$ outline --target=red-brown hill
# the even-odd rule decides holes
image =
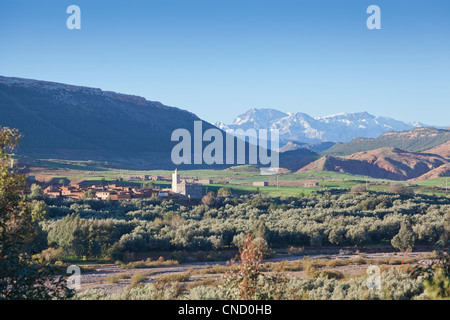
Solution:
[[[424,153],[428,153],[435,154],[439,155],[443,157],[450,158],[450,141],[447,141],[447,142],[440,145],[436,147],[424,151]]]
[[[351,174],[369,176],[375,178],[397,180],[407,180],[419,177],[449,162],[442,156],[431,154],[407,152],[397,148],[383,148],[374,150],[356,153],[344,158],[329,156],[325,156],[310,164],[300,169],[299,172],[314,171],[332,171]]]
[[[450,163],[446,163],[441,166],[430,171],[414,179],[411,179],[411,181],[421,181],[425,180],[438,178],[443,177],[450,177]]]

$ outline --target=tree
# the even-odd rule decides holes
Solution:
[[[154,183],[152,181],[148,181],[143,184],[143,185],[145,188],[154,189]]]
[[[218,190],[217,195],[219,197],[228,197],[232,195],[231,188],[223,187]]]
[[[209,192],[209,193],[203,196],[201,202],[202,200],[202,204],[207,205],[205,206],[211,207],[215,205],[216,200],[213,192]]]
[[[50,266],[34,260],[31,255],[31,235],[35,234],[30,205],[22,194],[26,187],[24,177],[10,169],[10,153],[17,145],[21,137],[16,129],[0,128],[0,299],[43,299],[66,298],[72,294],[61,277],[55,280]]]
[[[438,261],[432,265],[426,271],[427,275],[424,285],[425,292],[431,299],[444,300],[450,300],[450,211],[446,213],[444,220],[444,232],[438,244],[440,248],[437,252],[438,254]]]
[[[369,211],[375,210],[377,206],[379,203],[378,199],[370,197],[359,203],[358,208],[360,208],[362,210],[371,210]]]
[[[32,215],[32,221],[35,222],[43,221],[48,219],[48,207],[45,203],[44,201],[33,201],[32,206],[31,217]]]
[[[333,244],[338,245],[342,244],[344,242],[345,230],[344,228],[340,227],[334,227],[329,233],[328,238],[329,242]]]
[[[367,189],[365,185],[363,184],[358,184],[360,185],[356,185],[351,188],[351,193],[363,193],[367,192]]]
[[[413,247],[414,247],[415,237],[412,227],[410,222],[406,220],[406,221],[402,222],[400,230],[398,234],[392,239],[391,243],[393,247],[398,249],[402,251],[403,252],[408,251],[412,251]]]
[[[260,217],[257,222],[254,226],[253,229],[253,233],[255,238],[261,238],[265,240],[267,240],[268,229],[267,228],[264,219],[261,217]]]
[[[239,263],[233,263],[230,269],[230,271],[225,274],[224,284],[225,294],[230,297],[238,299],[247,300],[255,299],[258,288],[258,278],[261,273],[261,262],[263,258],[263,250],[254,241],[253,235],[250,234],[245,237],[243,245],[240,249]]]
[[[97,199],[96,192],[94,190],[90,189],[84,193],[82,197],[84,199]]]
[[[81,219],[79,215],[72,214],[64,217],[56,223],[55,227],[51,229],[48,235],[49,243],[54,244],[61,248],[65,254],[80,257],[99,257],[107,255],[114,242],[118,240],[118,236],[115,231],[112,221],[108,219],[101,220],[93,219]]]
[[[214,250],[217,250],[223,247],[223,236],[220,236],[214,235],[210,237],[209,238],[209,239],[212,244]]]
[[[42,187],[37,184],[32,184],[30,190],[31,188],[30,198],[36,200],[40,200],[44,199],[46,195],[45,194],[43,191]]]
[[[414,191],[408,187],[404,185],[397,183],[395,184],[391,184],[389,188],[388,192],[401,195],[410,196],[414,195]]]

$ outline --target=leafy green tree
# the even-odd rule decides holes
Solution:
[[[154,187],[154,183],[152,181],[148,181],[144,183],[143,182],[143,186],[146,188],[153,189]]]
[[[43,221],[48,219],[48,207],[45,203],[44,201],[33,201],[32,206],[31,217],[32,215],[32,221],[35,222]]]
[[[342,228],[333,228],[330,232],[328,236],[329,242],[333,244],[339,245],[343,243],[344,241],[345,233],[345,229],[341,227]]]
[[[362,210],[371,210],[369,211],[375,210],[379,202],[376,198],[368,198],[366,199],[357,206]]]
[[[34,200],[43,200],[46,196],[41,186],[37,184],[32,184],[30,189],[31,191],[30,195],[29,197]]]
[[[221,188],[217,191],[217,196],[220,197],[228,197],[232,195],[231,188],[223,187]]]
[[[260,217],[255,225],[253,229],[253,233],[255,238],[261,238],[265,240],[267,240],[268,232],[264,219],[261,217]]]
[[[391,241],[392,246],[404,252],[407,251],[412,251],[413,247],[414,247],[415,237],[411,224],[407,219],[406,221],[402,222],[401,227],[399,232]]]
[[[84,199],[97,199],[96,192],[94,190],[90,189],[84,193],[82,197]]]
[[[424,283],[425,292],[430,299],[443,300],[450,300],[450,212],[447,213],[444,219],[444,225],[445,231],[439,243],[440,247],[438,254],[439,259],[437,263],[431,266],[428,271],[428,276]]]
[[[35,234],[33,221],[29,203],[21,194],[25,187],[25,178],[14,171],[9,167],[10,157],[9,153],[16,147],[21,137],[16,129],[0,128],[0,299],[43,299],[66,298],[72,295],[72,291],[68,289],[65,283],[61,277],[55,280],[50,266],[38,261],[34,261],[32,257],[31,246],[32,239],[31,235]]]
[[[310,245],[314,247],[321,247],[323,242],[323,237],[320,233],[316,233],[310,236]]]
[[[110,249],[118,237],[111,220],[107,219],[100,220],[94,219],[81,219],[79,215],[72,214],[65,217],[58,221],[55,227],[48,233],[48,242],[61,248],[65,254],[80,257],[100,257],[108,254]]]

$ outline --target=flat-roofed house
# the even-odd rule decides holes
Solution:
[[[61,197],[61,192],[58,187],[52,186],[50,186],[45,189],[44,188],[44,193],[50,196],[51,197]]]
[[[319,187],[319,182],[317,181],[305,181],[304,186],[305,187]]]
[[[268,182],[266,181],[260,181],[256,182],[253,182],[253,186],[264,187],[264,186],[268,186]]]
[[[107,200],[108,198],[112,200],[115,200],[112,198],[116,198],[117,201],[117,192],[112,190],[103,190],[101,191],[96,192],[96,196],[102,200]]]

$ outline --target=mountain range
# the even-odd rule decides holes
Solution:
[[[288,170],[301,172],[316,171],[332,171],[383,179],[416,181],[446,176],[450,176],[450,130],[428,127],[421,123],[408,123],[384,117],[378,117],[365,112],[349,114],[341,114],[315,118],[303,113],[289,114],[273,109],[252,109],[242,115],[238,116],[232,124],[214,123],[217,127],[239,137],[234,131],[240,129],[244,130],[253,129],[278,129],[280,134],[280,166]]]
[[[36,159],[90,160],[108,162],[125,168],[146,169],[172,169],[176,167],[171,160],[171,152],[176,142],[170,141],[173,131],[181,128],[186,129],[193,135],[195,121],[201,121],[204,131],[215,126],[202,120],[193,113],[140,97],[85,87],[36,80],[0,77],[0,126],[16,128],[24,135],[16,154]],[[450,130],[425,127],[419,123],[407,123],[383,117],[375,117],[365,112],[314,118],[302,113],[288,114],[272,109],[253,109],[234,120],[232,125],[215,124],[221,129],[230,130],[234,128],[249,129],[279,129],[284,143],[279,149],[280,167],[293,171],[327,170],[397,180],[420,180],[450,175]],[[212,168],[216,169],[225,168],[232,165],[207,166],[203,165],[190,165],[187,169]]]
[[[252,109],[239,116],[229,125],[219,122],[213,124],[219,128],[230,133],[238,129],[246,130],[251,129],[265,129],[278,130],[280,135],[280,146],[282,147],[289,142],[297,144],[328,142],[348,142],[358,138],[375,138],[389,131],[402,131],[427,126],[418,122],[412,123],[395,120],[387,117],[375,116],[366,112],[354,113],[344,113],[322,117],[312,117],[305,113],[286,113],[273,109]]]

